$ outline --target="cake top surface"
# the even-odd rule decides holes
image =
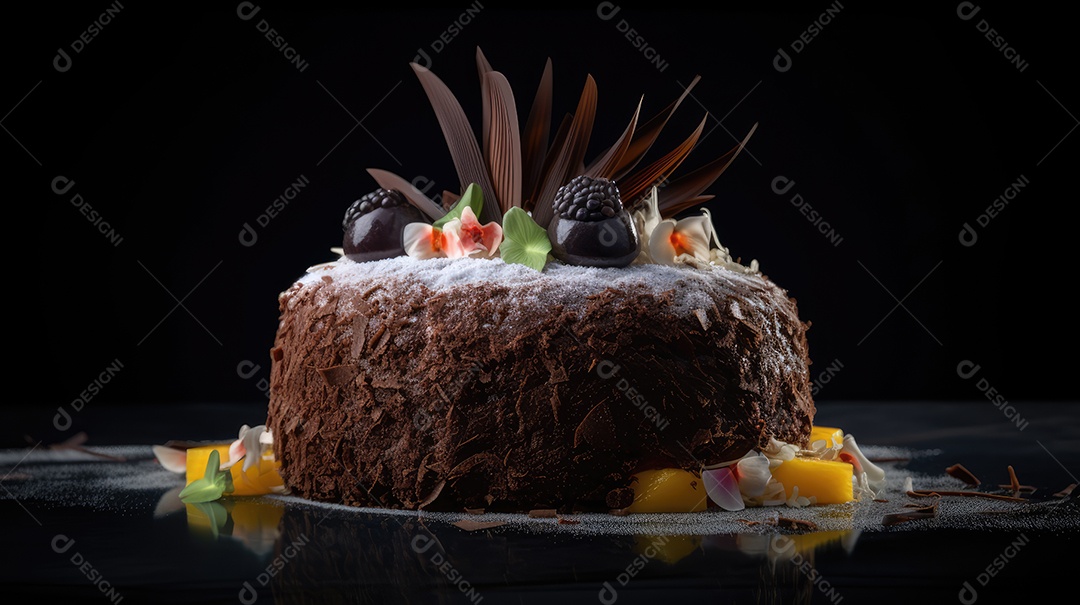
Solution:
[[[648,294],[659,297],[669,292],[676,292],[671,309],[677,314],[687,314],[699,309],[712,307],[714,296],[734,296],[730,304],[737,306],[736,298],[753,305],[772,304],[787,297],[786,293],[760,273],[738,265],[732,267],[704,263],[678,265],[636,264],[620,268],[603,268],[552,263],[541,273],[524,265],[504,262],[501,258],[417,259],[406,256],[359,263],[345,258],[311,267],[297,282],[298,287],[333,284],[335,289],[367,290],[375,284],[393,285],[395,291],[404,292],[420,286],[432,295],[455,292],[475,286],[494,286],[505,289],[523,305],[544,304],[566,298],[583,299],[610,289]],[[760,291],[762,298],[745,298],[746,291]],[[738,314],[738,307],[730,310]]]
[[[714,265],[700,264],[694,267],[651,264],[637,264],[619,268],[605,268],[552,263],[541,273],[524,265],[504,262],[501,258],[440,258],[421,260],[403,256],[375,261],[357,262],[344,258],[312,267],[298,280],[302,284],[313,283],[328,275],[336,282],[347,284],[369,283],[372,279],[418,283],[437,293],[462,286],[496,283],[511,288],[539,287],[569,289],[587,295],[611,288],[645,287],[656,293],[697,284],[703,287],[715,287],[717,282],[739,282],[749,285],[765,286],[771,283],[759,273]]]

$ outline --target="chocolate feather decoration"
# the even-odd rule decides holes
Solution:
[[[512,207],[520,207],[522,203],[522,167],[520,134],[515,100],[509,83],[502,73],[495,71],[490,71],[483,74],[483,101],[485,129],[484,155],[502,214]]]
[[[663,218],[670,218],[687,209],[698,205],[704,202],[701,195],[732,163],[746,145],[758,126],[756,122],[741,142],[736,146],[718,158],[683,176],[658,191],[658,206]]]
[[[621,181],[633,170],[649,150],[671,117],[700,79],[700,75],[695,77],[676,100],[658,114],[638,127],[631,143],[615,170],[612,180]]]
[[[565,140],[557,150],[553,150],[554,156],[533,205],[533,218],[539,226],[546,228],[553,215],[552,201],[558,189],[573,177],[581,165],[588,146],[595,117],[597,104],[597,90],[595,81],[591,75],[588,75],[578,105]]]
[[[638,206],[639,200],[648,189],[667,178],[683,161],[693,149],[702,133],[708,116],[706,115],[692,134],[678,146],[645,168],[637,171],[618,185],[624,202],[631,211]]]
[[[479,78],[482,83],[485,75],[484,74],[494,70],[479,47],[476,48],[476,59]]]
[[[593,178],[600,178],[613,179],[617,168],[626,152],[630,147],[640,113],[644,97],[641,97],[629,124],[617,142],[602,156],[597,159],[584,173]]]
[[[548,58],[522,133],[522,189],[526,209],[530,208],[542,177],[546,158],[548,154],[552,115],[552,61]]]
[[[476,183],[484,194],[484,202],[480,218],[482,222],[501,221],[501,212],[496,193],[491,180],[474,132],[458,100],[439,78],[429,70],[415,63],[410,63],[425,91],[433,108],[445,138],[454,164],[458,174],[459,182],[462,192],[470,183]]]
[[[423,213],[432,219],[437,220],[446,214],[446,210],[431,200],[421,191],[403,178],[393,173],[380,169],[368,168],[368,172],[382,189],[395,189],[402,193],[409,202]]]

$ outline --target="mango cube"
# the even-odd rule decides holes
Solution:
[[[244,473],[243,469],[243,461],[237,463],[229,469],[233,481],[234,491],[225,495],[238,496],[246,496],[261,495],[273,493],[273,489],[283,486],[283,481],[278,472],[279,464],[273,457],[270,451]],[[187,449],[186,459],[186,480],[188,484],[204,476],[210,452],[216,450],[223,462],[229,459],[229,443]]]
[[[708,498],[700,475],[685,470],[669,468],[665,469],[641,471],[635,474],[631,484],[634,491],[634,502],[626,509],[632,513],[687,512],[698,512],[706,510],[708,503]]]
[[[796,457],[790,460],[785,461],[771,471],[774,478],[783,484],[786,497],[791,499],[795,486],[798,486],[798,495],[813,499],[818,504],[830,504],[850,502],[854,499],[852,486],[853,468],[851,464],[845,462]]]
[[[807,446],[812,445],[815,441],[822,440],[826,441],[826,447],[830,447],[842,445],[844,434],[842,430],[835,427],[813,426],[808,441]]]

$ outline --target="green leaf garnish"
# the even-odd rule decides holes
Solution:
[[[538,225],[528,213],[518,207],[511,207],[503,217],[503,241],[499,247],[500,256],[505,262],[522,264],[530,267],[538,271],[542,271],[546,264],[548,255],[552,248],[550,240],[546,231]]]
[[[480,218],[484,202],[481,188],[476,184],[472,182],[467,188],[463,195],[445,215],[433,223],[433,227],[441,229],[448,222],[455,219],[460,219],[464,210],[467,206],[472,208],[475,215]]]
[[[219,502],[214,501],[210,502],[201,502],[191,504],[192,509],[189,509],[189,513],[194,509],[193,514],[205,517],[205,523],[214,538],[217,538],[225,527],[231,516],[228,510]]]
[[[220,456],[217,450],[211,450],[204,476],[191,482],[178,494],[182,502],[194,504],[215,501],[223,495],[235,491],[230,471],[220,471]]]

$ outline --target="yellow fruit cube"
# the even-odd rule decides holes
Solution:
[[[634,492],[634,502],[626,509],[633,513],[679,512],[697,512],[706,510],[708,503],[708,497],[699,474],[684,470],[670,468],[666,469],[641,471],[635,474],[630,484]]]
[[[854,500],[852,483],[853,469],[851,464],[845,462],[822,460],[814,458],[796,458],[785,461],[772,470],[773,478],[783,484],[787,499],[791,498],[795,487],[798,486],[798,495],[813,498],[816,504],[831,504],[848,502]]]
[[[807,446],[812,445],[815,441],[822,440],[826,440],[826,447],[830,447],[842,445],[844,434],[842,430],[835,427],[813,426],[808,441]]]
[[[273,489],[283,486],[283,481],[278,472],[279,464],[273,457],[272,452],[267,452],[267,456],[261,457],[257,464],[243,472],[243,460],[229,468],[235,491],[225,495],[240,496],[262,495],[273,493]],[[210,452],[216,450],[223,462],[229,459],[229,443],[187,449],[186,459],[186,480],[188,484],[204,476]]]

